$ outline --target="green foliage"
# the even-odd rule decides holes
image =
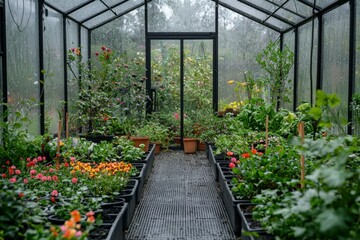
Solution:
[[[265,84],[268,84],[269,88],[270,96],[270,101],[273,106],[277,106],[278,103],[289,101],[288,96],[290,89],[287,88],[285,84],[289,82],[288,75],[293,65],[294,61],[294,53],[290,51],[290,50],[286,44],[284,50],[280,50],[278,41],[274,42],[271,41],[262,52],[257,55],[256,60],[260,66],[268,73],[264,80]]]
[[[359,185],[360,173],[359,168],[360,158],[353,152],[358,150],[357,140],[350,137],[340,137],[332,140],[328,139],[307,140],[304,145],[299,148],[303,154],[311,157],[322,164],[306,177],[306,188],[302,190],[301,189],[284,194],[274,191],[265,191],[257,197],[257,202],[262,204],[257,206],[254,215],[268,231],[281,239],[333,239],[334,235],[338,239],[358,239],[360,235],[360,220],[359,216],[360,210],[359,198],[360,192],[360,185]]]

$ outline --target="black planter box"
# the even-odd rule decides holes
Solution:
[[[94,226],[96,227],[91,231],[89,237],[88,235],[88,239],[97,238],[96,233],[101,229],[106,236],[103,236],[103,239],[110,240],[124,240],[125,236],[123,227],[123,223],[124,217],[127,211],[128,205],[128,203],[124,202],[120,211],[116,216],[116,218],[114,215],[114,219],[113,223],[104,223],[98,226]],[[115,214],[110,214],[113,215]]]
[[[244,240],[270,240],[274,239],[274,236],[269,234],[257,224],[254,224],[254,221],[252,221],[252,213],[243,210],[251,206],[255,206],[255,204],[249,203],[241,203],[237,205],[238,214],[239,213],[240,214],[242,230],[241,231],[241,239]]]
[[[235,233],[239,235],[240,233],[241,235],[241,228],[242,228],[240,215],[237,209],[237,205],[240,203],[250,203],[250,201],[248,200],[242,200],[236,199],[232,193],[231,189],[230,184],[229,182],[226,183],[224,191],[222,195],[223,197],[223,201],[230,220],[232,226]]]
[[[217,163],[216,165],[217,167],[217,171],[219,176],[218,179],[220,191],[223,193],[225,190],[226,192],[226,185],[231,182],[234,177],[237,177],[227,168],[221,167],[221,163]]]
[[[125,199],[125,200],[128,204],[127,212],[126,213],[124,217],[123,224],[124,222],[124,229],[128,229],[134,214],[136,206],[136,194],[138,187],[138,183],[139,183],[137,179],[130,179],[128,182],[128,183],[124,190],[121,191],[119,196],[117,197],[121,198]]]
[[[113,141],[114,137],[113,135],[92,135],[80,134],[79,136],[80,138],[84,138],[88,141],[90,141],[96,143],[100,143],[101,141],[105,141],[109,142]]]
[[[145,175],[146,167],[147,165],[143,163],[133,163],[132,165],[137,168],[138,172],[136,176],[133,176],[129,179],[134,179],[138,180],[138,187],[136,191],[136,203],[139,203],[142,195],[143,188],[145,181]]]
[[[150,144],[149,149],[145,158],[139,161],[136,162],[138,163],[142,163],[146,164],[146,168],[144,173],[145,181],[147,180],[151,172],[153,165],[155,157],[155,146],[154,144]]]

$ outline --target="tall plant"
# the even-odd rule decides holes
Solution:
[[[280,103],[290,101],[288,96],[290,89],[287,88],[286,85],[289,81],[288,76],[291,69],[294,63],[294,53],[286,45],[282,51],[279,47],[279,41],[272,42],[272,40],[263,51],[257,55],[256,60],[261,67],[265,70],[267,74],[265,77],[265,83],[267,83],[269,87],[270,97],[271,104],[272,104],[278,108]]]

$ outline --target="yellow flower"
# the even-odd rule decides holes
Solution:
[[[234,83],[236,81],[234,80],[229,80],[228,83],[230,85]]]

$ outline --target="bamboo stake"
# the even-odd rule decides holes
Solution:
[[[65,128],[66,126],[66,139],[70,138],[69,137],[69,115],[70,114],[66,113],[66,123]]]
[[[266,138],[265,147],[265,151],[267,151],[268,146],[268,142],[269,128],[268,130],[269,122],[269,117],[267,114],[266,119]]]
[[[302,153],[300,160],[301,164],[301,188],[304,188],[305,174],[305,157]],[[304,122],[300,122],[298,126],[298,131],[301,138],[301,144],[305,143],[304,142]]]

